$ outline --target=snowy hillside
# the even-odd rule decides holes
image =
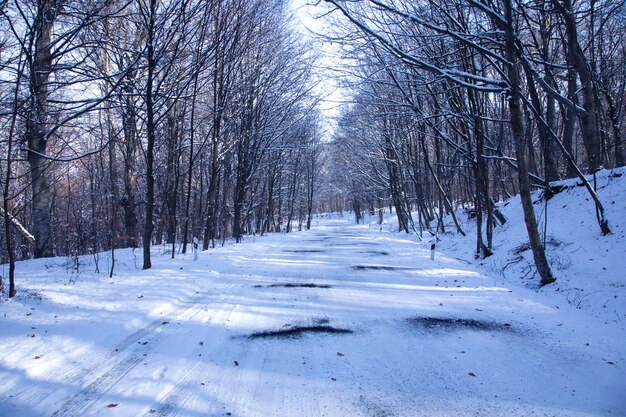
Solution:
[[[534,193],[535,208],[539,226],[542,233],[547,217],[546,252],[558,282],[537,291],[559,302],[563,300],[576,307],[609,320],[626,320],[626,168],[600,171],[597,176],[597,193],[605,208],[612,234],[605,236],[601,234],[596,218],[594,205],[587,191],[576,178],[551,184],[564,190],[548,200],[546,217],[546,207],[542,190]],[[448,255],[476,265],[498,277],[501,283],[521,284],[536,289],[539,279],[532,260],[519,196],[498,205],[508,222],[494,231],[494,255],[484,260],[474,260],[475,224],[462,210],[457,213],[467,237],[462,237],[451,232],[441,236],[437,246],[438,250]],[[448,231],[454,231],[452,220],[448,219]]]

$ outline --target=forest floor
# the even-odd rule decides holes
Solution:
[[[141,271],[141,251],[118,250],[115,276],[108,279],[109,257],[59,258],[21,262],[18,266],[19,295],[0,304],[0,417],[55,416],[370,416],[626,416],[626,316],[621,299],[610,311],[583,308],[554,289],[538,290],[477,265],[438,252],[431,261],[428,242],[335,217],[320,218],[311,231],[261,237],[199,253],[199,259],[178,254],[174,260],[164,247],[153,248],[153,269]],[[615,245],[613,251],[598,258],[608,269],[625,262],[624,249]],[[613,274],[615,297],[621,297],[626,277]]]

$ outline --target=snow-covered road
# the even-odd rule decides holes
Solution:
[[[94,260],[75,271],[62,259],[21,263],[18,283],[29,290],[15,300],[0,305],[0,417],[51,416],[313,416],[626,416],[625,327],[621,321],[602,321],[566,305],[556,305],[530,289],[505,286],[500,279],[486,276],[455,260],[438,254],[434,262],[424,245],[405,237],[335,219],[322,221],[312,231],[258,238],[201,253],[198,262],[180,255],[175,261],[156,249],[153,270],[137,271],[134,259],[141,254],[121,251],[117,277],[94,274]],[[103,256],[98,265],[104,272],[107,263]]]

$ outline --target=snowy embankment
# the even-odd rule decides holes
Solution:
[[[545,229],[546,252],[557,282],[538,290],[539,280],[530,249],[519,196],[497,205],[507,220],[507,224],[494,228],[494,254],[486,259],[475,259],[476,224],[463,209],[456,213],[466,236],[457,235],[452,220],[448,215],[445,222],[447,233],[439,236],[437,251],[471,265],[499,278],[498,283],[517,284],[537,289],[538,294],[559,305],[567,303],[605,320],[616,321],[626,320],[626,168],[600,171],[597,175],[597,193],[603,205],[612,233],[606,236],[602,235],[596,219],[594,203],[579,179],[573,179],[552,183],[553,187],[563,190],[546,201],[541,190],[534,193],[535,210],[542,237]],[[386,219],[390,229],[397,228],[395,218]],[[433,239],[425,235],[424,248],[429,247]],[[593,178],[589,175],[588,179],[593,185]]]
[[[154,249],[153,270],[139,270],[141,254],[130,250],[117,251],[116,276],[108,279],[108,254],[100,254],[97,273],[94,258],[82,258],[78,269],[72,259],[55,258],[18,263],[18,296],[0,304],[0,417],[71,416],[314,416],[626,416],[626,318],[622,299],[624,278],[624,186],[613,190],[615,204],[604,194],[614,187],[608,179],[601,191],[615,235],[596,238],[592,218],[585,217],[587,227],[575,234],[591,241],[577,243],[589,253],[582,264],[575,258],[556,271],[560,283],[537,291],[524,285],[529,278],[510,278],[514,268],[524,269],[522,260],[506,268],[504,277],[464,260],[466,243],[446,235],[434,262],[424,242],[374,227],[353,224],[347,219],[320,218],[312,231],[262,237],[201,253],[198,260],[178,254],[173,261],[165,250]],[[509,219],[504,233],[497,234],[497,254],[487,262],[504,262],[510,249],[522,244],[512,201],[504,210]],[[613,285],[602,296],[617,295],[604,308],[590,296],[568,305],[565,288],[581,286],[580,291],[601,286],[574,274],[583,273]],[[560,222],[550,220],[549,234],[563,243],[549,255],[564,258],[576,252]],[[571,204],[570,221],[583,206],[567,195],[580,192],[576,188],[553,197],[549,208]],[[503,236],[520,239],[504,243]]]

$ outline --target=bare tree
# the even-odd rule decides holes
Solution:
[[[475,175],[477,186],[475,205],[479,231],[482,210],[487,209],[488,238],[490,242],[493,209],[488,186],[489,182],[485,159],[485,143],[482,113],[477,95],[505,92],[509,95],[509,108],[516,153],[516,167],[529,237],[542,285],[548,284],[554,280],[548,264],[538,231],[530,193],[530,179],[528,169],[527,149],[522,105],[520,101],[521,85],[516,62],[520,60],[519,39],[515,30],[519,15],[515,15],[509,3],[505,2],[501,12],[480,2],[471,1],[467,17],[460,9],[448,8],[432,1],[418,7],[402,1],[387,2],[375,0],[352,3],[328,0],[330,4],[373,44],[379,45],[403,64],[452,84],[467,95],[451,103],[458,113],[467,103],[468,113],[474,115],[471,120],[471,130],[456,130],[457,134],[473,139],[466,143],[475,143]],[[432,55],[414,53],[416,43],[408,45],[407,40],[412,36],[417,39],[426,34],[448,40],[447,45],[455,47],[463,67],[457,68],[454,63]],[[478,246],[487,257],[490,249],[482,244],[480,232],[477,236]],[[491,35],[494,30],[501,30],[500,40]],[[407,33],[407,37],[399,38],[395,35],[399,32]],[[394,84],[401,89],[401,84],[394,79]],[[451,20],[456,14],[457,20]]]

